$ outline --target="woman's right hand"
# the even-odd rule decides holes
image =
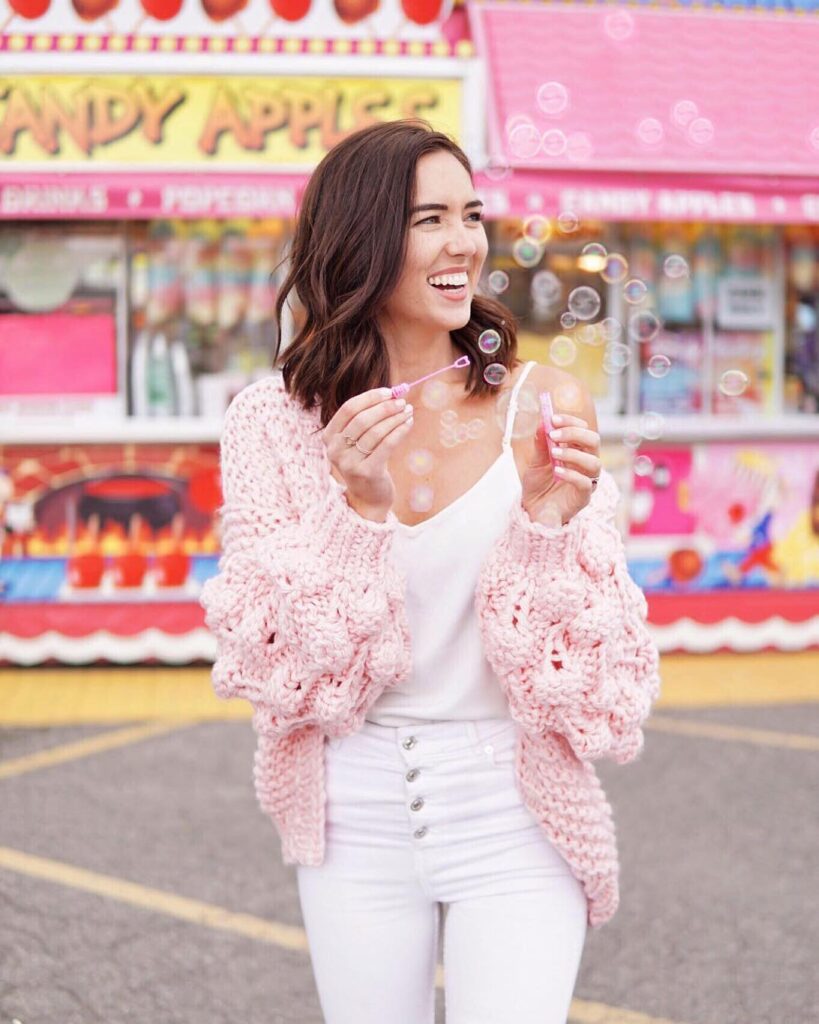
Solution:
[[[395,500],[395,488],[388,470],[388,461],[395,448],[406,436],[412,425],[412,407],[402,399],[391,399],[389,388],[375,388],[357,395],[343,403],[325,427],[322,436],[331,464],[344,480],[347,486],[346,496],[349,505],[363,517],[384,522]],[[345,441],[344,435],[354,438],[362,448],[372,454],[366,455]]]

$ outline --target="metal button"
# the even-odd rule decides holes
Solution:
[[[490,744],[486,744],[484,748],[485,752],[489,755],[492,755],[494,751],[494,746]]]
[[[409,736],[402,741],[402,745],[405,749],[409,750],[413,748],[416,744],[417,740],[415,736]]]
[[[423,798],[419,797],[414,799],[410,805],[411,810],[416,811],[420,810],[424,806],[424,802]]]
[[[418,777],[420,773],[420,769],[414,768],[407,772],[405,777],[408,782],[413,782]]]
[[[427,826],[423,826],[415,830],[414,835],[417,838],[422,838],[426,835],[428,830]]]

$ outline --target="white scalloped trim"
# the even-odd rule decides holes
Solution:
[[[723,648],[739,652],[755,651],[770,647],[785,651],[797,651],[819,645],[819,616],[799,622],[794,622],[775,616],[757,623],[750,623],[731,617],[712,624],[703,624],[685,617],[665,626],[649,625],[651,634],[662,653],[678,650],[694,653],[710,652]]]
[[[7,633],[0,633],[0,658],[13,664],[30,666],[42,663],[52,658],[64,664],[83,664],[101,659],[120,664],[139,663],[150,658],[158,659],[161,663],[170,665],[183,664],[199,659],[213,661],[216,656],[216,639],[206,628],[199,628],[183,634],[171,634],[152,628],[130,637],[124,637],[105,631],[98,631],[82,637],[69,637],[52,630],[34,638],[20,638]]]

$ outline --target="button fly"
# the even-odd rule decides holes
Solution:
[[[416,745],[417,741],[416,736],[409,736],[402,741],[402,745],[404,749],[410,750]]]
[[[408,782],[413,782],[419,775],[421,771],[417,768],[413,768],[407,772],[405,777]]]
[[[419,797],[414,799],[410,805],[411,811],[419,811],[424,805],[424,799]]]
[[[414,835],[417,838],[422,838],[426,835],[428,830],[427,826],[423,826],[415,830]]]

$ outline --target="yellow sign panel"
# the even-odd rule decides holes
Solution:
[[[230,165],[296,168],[315,165],[332,146],[349,133],[374,122],[417,116],[459,139],[462,108],[462,87],[459,79],[274,77],[136,76],[23,76],[0,77],[0,166],[26,163],[140,166]]]

